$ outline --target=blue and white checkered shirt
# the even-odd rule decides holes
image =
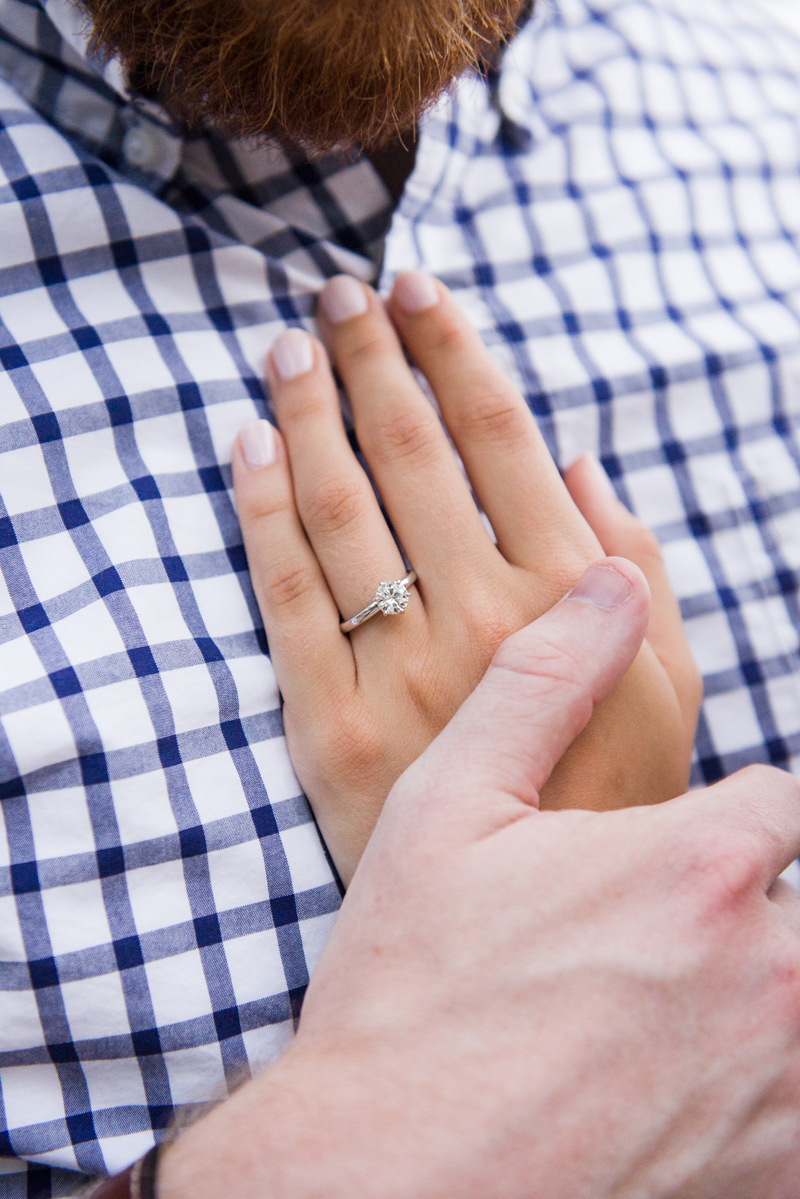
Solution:
[[[384,285],[401,269],[420,267],[444,279],[525,395],[562,467],[588,448],[600,456],[626,503],[658,533],[706,685],[694,781],[713,780],[749,762],[800,765],[800,44],[741,0],[561,0],[536,12],[489,81],[467,80],[424,121],[414,170],[397,211],[369,161],[266,150],[176,128],[155,104],[130,95],[118,66],[91,60],[81,19],[67,0],[1,0],[0,18],[0,803],[6,836],[0,838],[0,1196],[72,1196],[86,1176],[115,1172],[146,1151],[181,1107],[212,1099],[281,1052],[339,903],[339,891],[287,756],[276,692],[230,496],[229,450],[238,427],[268,410],[261,370],[271,340],[288,324],[311,323],[314,295],[327,277],[345,270]]]

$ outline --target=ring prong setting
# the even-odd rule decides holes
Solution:
[[[397,615],[404,612],[408,604],[410,596],[408,589],[402,581],[386,581],[380,583],[375,596],[375,602],[381,612],[385,615]]]
[[[343,633],[348,634],[356,628],[379,613],[390,616],[402,614],[406,609],[410,598],[409,588],[417,581],[416,571],[411,570],[403,579],[380,582],[373,599],[366,607],[348,620],[341,622],[339,627]]]

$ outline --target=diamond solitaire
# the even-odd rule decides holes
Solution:
[[[375,597],[375,602],[380,610],[385,615],[394,615],[401,614],[405,609],[409,601],[409,590],[403,581],[380,582]]]
[[[397,615],[404,612],[408,604],[410,597],[408,588],[416,581],[416,573],[412,570],[404,579],[380,582],[374,598],[368,606],[351,618],[341,623],[340,628],[342,632],[348,634],[360,625],[380,612],[386,615]]]

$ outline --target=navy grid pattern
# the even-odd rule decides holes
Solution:
[[[17,3],[5,6],[0,44],[0,93],[0,455],[0,659],[3,665],[0,789],[5,837],[0,862],[2,1157],[0,1191],[4,1194],[73,1194],[84,1177],[114,1172],[145,1151],[182,1106],[215,1097],[275,1056],[289,1039],[309,975],[339,905],[339,891],[285,750],[279,703],[228,488],[230,443],[240,423],[265,412],[262,357],[277,332],[306,313],[325,277],[346,268],[374,278],[373,252],[390,216],[388,196],[369,165],[333,156],[310,165],[291,153],[227,145],[215,136],[185,138],[159,113],[104,78],[61,35],[70,31],[68,6]],[[150,151],[147,163],[124,161],[131,129]],[[302,223],[289,223],[293,190],[301,193]]]
[[[0,865],[0,1158],[2,1196],[75,1194],[79,1176],[117,1170],[146,1150],[180,1106],[212,1098],[281,1050],[338,904],[338,892],[285,751],[279,707],[228,490],[230,443],[240,424],[265,410],[260,371],[268,344],[285,325],[309,320],[314,291],[335,270],[375,278],[389,200],[367,162],[261,150],[206,135],[188,138],[154,107],[128,95],[112,64],[92,63],[68,0],[7,0],[0,29],[0,438],[0,799],[6,834]],[[756,760],[797,768],[800,751],[797,584],[800,567],[800,324],[800,47],[744,3],[721,0],[560,0],[529,22],[488,84],[468,80],[424,122],[415,169],[386,239],[383,281],[416,264],[444,278],[527,397],[560,464],[595,449],[630,507],[658,532],[707,686],[694,776],[699,783]]]
[[[795,769],[800,765],[800,689],[798,648],[800,333],[800,54],[796,38],[773,28],[749,5],[707,0],[702,3],[564,0],[539,14],[517,38],[492,96],[467,89],[427,126],[421,160],[407,190],[387,248],[386,275],[419,264],[447,282],[526,395],[558,462],[565,467],[586,449],[598,453],[624,501],[658,533],[706,687],[694,772],[695,783],[711,782],[755,760]]]

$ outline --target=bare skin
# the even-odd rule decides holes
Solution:
[[[244,431],[232,455],[236,497],[250,568],[284,702],[284,722],[292,759],[343,880],[349,882],[392,784],[440,731],[481,678],[501,641],[557,603],[590,563],[607,553],[628,557],[645,572],[654,599],[647,638],[633,665],[555,770],[542,795],[542,805],[609,808],[668,799],[685,790],[701,689],[655,539],[617,501],[598,467],[583,459],[561,479],[527,407],[441,285],[414,275],[400,278],[387,305],[355,279],[334,279],[322,297],[319,327],[348,394],[360,445],[404,551],[420,578],[401,617],[377,617],[346,638],[338,625],[371,600],[378,582],[405,576],[405,565],[370,485],[347,440],[327,352],[300,329],[284,334],[271,353],[268,379],[280,433],[271,438],[272,462],[263,466],[259,446],[272,435],[262,421]],[[442,425],[404,360],[403,345],[427,379],[474,492],[498,539],[493,543]]]
[[[160,1199],[456,1199],[796,1199],[800,1166],[800,900],[776,877],[800,850],[800,796],[796,779],[759,767],[664,805],[609,812],[536,812],[537,797],[554,763],[631,661],[647,623],[647,590],[633,565],[611,558],[599,570],[618,579],[616,605],[609,609],[609,578],[600,579],[601,606],[590,599],[598,569],[590,570],[572,596],[503,645],[477,691],[390,795],[308,991],[296,1040],[281,1060],[188,1131],[166,1152],[159,1176]]]

